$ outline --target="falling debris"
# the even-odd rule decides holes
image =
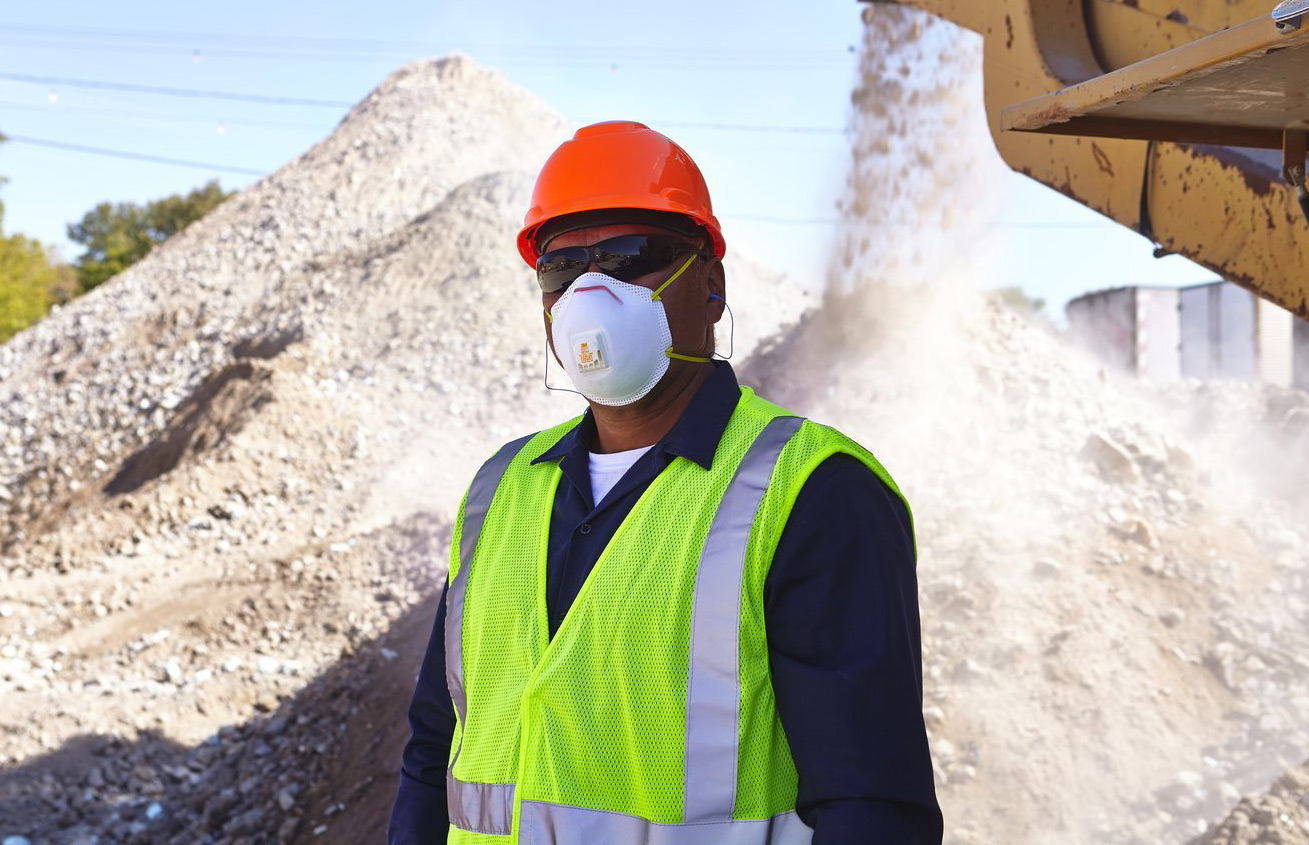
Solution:
[[[407,701],[444,572],[450,524],[468,478],[485,457],[518,432],[577,414],[578,400],[544,391],[539,289],[511,240],[530,196],[531,172],[571,128],[544,105],[491,71],[459,57],[406,66],[359,105],[331,137],[109,282],[0,347],[0,723],[0,832],[17,828],[38,841],[203,841],[201,834],[285,842],[323,828],[324,841],[371,841],[391,799]],[[747,350],[798,317],[808,301],[793,283],[732,257],[737,348]]]
[[[511,242],[530,194],[531,173],[571,128],[532,96],[462,56],[405,66],[356,107],[331,136],[114,279],[0,347],[0,671],[0,828],[42,841],[372,841],[385,824],[405,732],[404,712],[430,628],[458,501],[475,468],[503,442],[578,412],[577,398],[545,392],[539,291]],[[1186,842],[1309,755],[1309,618],[1304,488],[1284,487],[1275,456],[1242,443],[1301,444],[1309,397],[1283,388],[1181,383],[1156,396],[1113,379],[968,285],[986,237],[987,205],[974,202],[998,172],[981,115],[977,43],[928,17],[882,4],[870,5],[840,257],[821,303],[731,252],[728,269],[741,376],[775,400],[855,435],[886,462],[915,507],[924,639],[924,702],[949,842]]]

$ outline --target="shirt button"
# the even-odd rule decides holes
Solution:
[[[592,529],[591,523],[583,523],[578,530],[580,534],[585,535],[589,534]]]

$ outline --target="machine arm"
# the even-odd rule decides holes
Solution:
[[[1303,145],[1297,165],[1295,144],[1309,129],[1309,48],[1309,19],[1287,13],[1308,0],[1284,2],[1275,21],[1268,0],[896,0],[955,22],[983,35],[986,110],[995,144],[1008,165],[1152,239],[1165,252],[1180,253],[1304,317],[1309,317],[1309,229],[1300,212],[1305,203]],[[1259,126],[1231,122],[1231,116],[1249,105],[1252,79],[1276,105]],[[1194,81],[1188,101],[1179,95],[1179,79]],[[1229,105],[1224,124],[1211,107]],[[1153,112],[1147,106],[1152,92],[1161,92]],[[1123,111],[1137,122],[1126,128]]]

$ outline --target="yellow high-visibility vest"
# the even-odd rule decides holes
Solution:
[[[552,640],[549,635],[545,595],[548,528],[561,471],[556,460],[531,464],[575,425],[575,420],[506,445],[477,472],[461,507],[452,542],[446,633],[447,680],[458,717],[447,778],[451,843],[745,845],[808,843],[813,832],[796,817],[797,774],[775,706],[768,656],[762,592],[771,561],[796,498],[809,474],[833,453],[853,454],[899,495],[893,480],[871,454],[835,430],[795,417],[745,388],[708,469],[678,456],[650,484],[602,553]]]

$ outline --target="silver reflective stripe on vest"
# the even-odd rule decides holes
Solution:
[[[755,439],[726,490],[707,535],[698,568],[691,625],[685,751],[684,823],[729,821],[734,813],[738,772],[740,682],[739,675],[740,604],[747,548],[760,502],[769,485],[781,450],[801,426],[802,418],[789,416],[773,418]],[[676,839],[669,842],[729,841],[723,840]]]
[[[528,435],[505,445],[477,471],[465,501],[459,548],[459,570],[447,590],[445,638],[446,680],[461,725],[467,725],[467,702],[462,651],[463,615],[471,561],[486,517],[497,489],[510,462],[535,435]],[[460,746],[456,749],[447,772],[448,802],[452,822],[462,828],[507,835],[512,828],[513,785],[467,783],[453,778],[453,769],[462,748],[463,734],[461,729]],[[497,826],[494,831],[460,824],[456,817]],[[501,810],[500,794],[493,791],[508,786],[508,810]],[[495,798],[489,806],[479,803],[493,794]]]
[[[530,845],[810,845],[813,833],[793,811],[758,820],[735,820],[690,824],[672,824],[656,823],[634,815],[531,801],[522,801],[520,844]]]
[[[461,781],[448,773],[446,778],[449,819],[452,824],[463,830],[498,835],[509,835],[512,831],[515,784],[495,784]]]

